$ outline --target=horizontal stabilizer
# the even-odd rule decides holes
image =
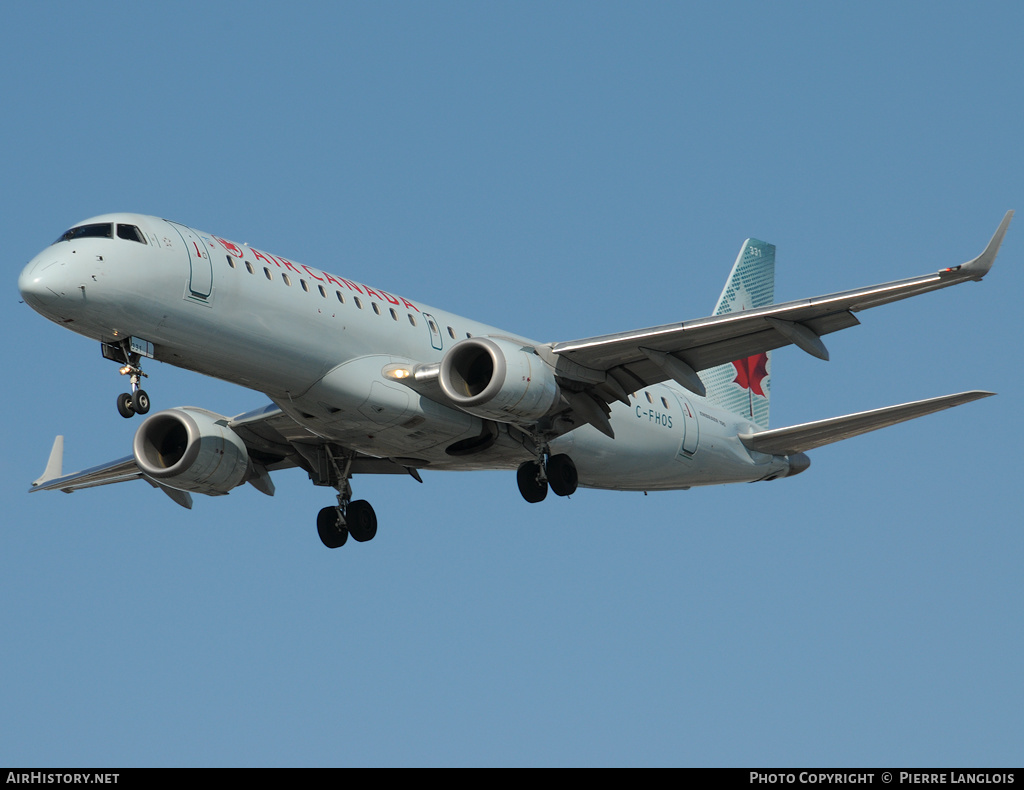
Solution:
[[[739,435],[740,440],[749,450],[776,455],[788,455],[809,450],[912,419],[994,395],[995,393],[983,391],[969,391],[882,408],[789,427]]]

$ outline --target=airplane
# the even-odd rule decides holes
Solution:
[[[548,495],[571,496],[580,487],[643,492],[786,478],[806,471],[815,448],[995,394],[969,391],[781,428],[769,428],[771,351],[790,344],[824,361],[830,357],[821,336],[857,325],[859,311],[983,277],[992,266],[1014,212],[1007,212],[982,254],[968,262],[921,276],[800,300],[774,304],[775,246],[755,239],[744,241],[712,316],[626,332],[563,342],[538,342],[317,268],[157,217],[126,213],[100,215],[74,225],[28,263],[18,278],[23,300],[39,314],[100,344],[103,357],[116,362],[132,387],[116,399],[123,418],[151,411],[142,360],[156,360],[258,390],[271,403],[230,418],[192,405],[170,408],[150,415],[133,435],[132,455],[73,474],[63,474],[63,436],[57,436],[44,472],[29,491],[80,489],[141,479],[189,509],[193,494],[224,495],[246,482],[265,495],[275,494],[271,473],[288,468],[305,469],[314,485],[335,488],[337,504],[322,508],[315,519],[320,540],[330,549],[376,536],[377,516],[368,501],[352,499],[351,477],[363,474],[407,474],[422,483],[421,470],[514,470],[523,499],[536,504]]]

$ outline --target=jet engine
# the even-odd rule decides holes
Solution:
[[[446,396],[462,410],[483,418],[502,422],[533,421],[544,417],[559,400],[559,389],[552,368],[543,361],[532,348],[506,338],[474,337],[457,342],[443,357],[439,373],[439,384]]]
[[[788,477],[797,475],[808,469],[811,464],[810,458],[804,453],[800,452],[789,454],[787,458],[789,468],[785,476]]]
[[[158,412],[145,421],[136,433],[133,444],[133,451],[136,463],[142,472],[156,481],[171,488],[211,495],[223,495],[244,482],[250,465],[247,449],[241,438],[228,427],[227,418],[205,410],[192,407],[181,407]]]

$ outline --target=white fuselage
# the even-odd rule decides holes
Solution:
[[[151,342],[155,359],[261,391],[300,425],[319,436],[368,455],[400,459],[406,465],[430,469],[512,469],[537,455],[520,432],[500,424],[498,440],[479,452],[456,456],[447,451],[453,444],[481,435],[485,423],[478,417],[426,397],[383,374],[389,367],[436,363],[460,339],[482,336],[508,338],[536,347],[534,341],[330,273],[155,217],[114,213],[82,222],[139,228],[143,238],[86,237],[57,242],[37,255],[23,270],[18,284],[26,301],[40,314],[87,337],[113,344],[130,337]],[[705,399],[671,385],[659,384],[632,393],[627,404],[612,403],[613,440],[588,424],[551,441],[551,453],[568,453],[578,468],[580,486],[626,490],[656,490],[770,478],[786,471],[786,459],[748,451],[736,437],[755,428],[751,421],[713,406]]]

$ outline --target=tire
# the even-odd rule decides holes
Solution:
[[[117,409],[120,415],[125,418],[131,418],[135,414],[132,394],[128,393],[123,393],[117,396]]]
[[[548,483],[539,481],[539,465],[535,462],[526,462],[521,464],[517,472],[517,481],[520,492],[524,499],[530,503],[537,503],[545,499],[548,489]]]
[[[320,539],[327,548],[334,549],[343,546],[348,538],[348,531],[339,526],[337,507],[325,507],[319,511],[317,518],[317,528]]]
[[[563,497],[572,495],[576,491],[578,484],[578,472],[572,459],[567,454],[557,454],[549,458],[546,468],[548,482],[552,491],[557,495]]]
[[[149,412],[150,408],[150,400],[148,394],[143,390],[139,389],[132,395],[132,405],[135,413],[143,415]]]
[[[377,532],[377,518],[371,505],[366,500],[357,500],[349,503],[347,510],[346,517],[348,524],[348,530],[354,540],[362,543],[373,539]]]

